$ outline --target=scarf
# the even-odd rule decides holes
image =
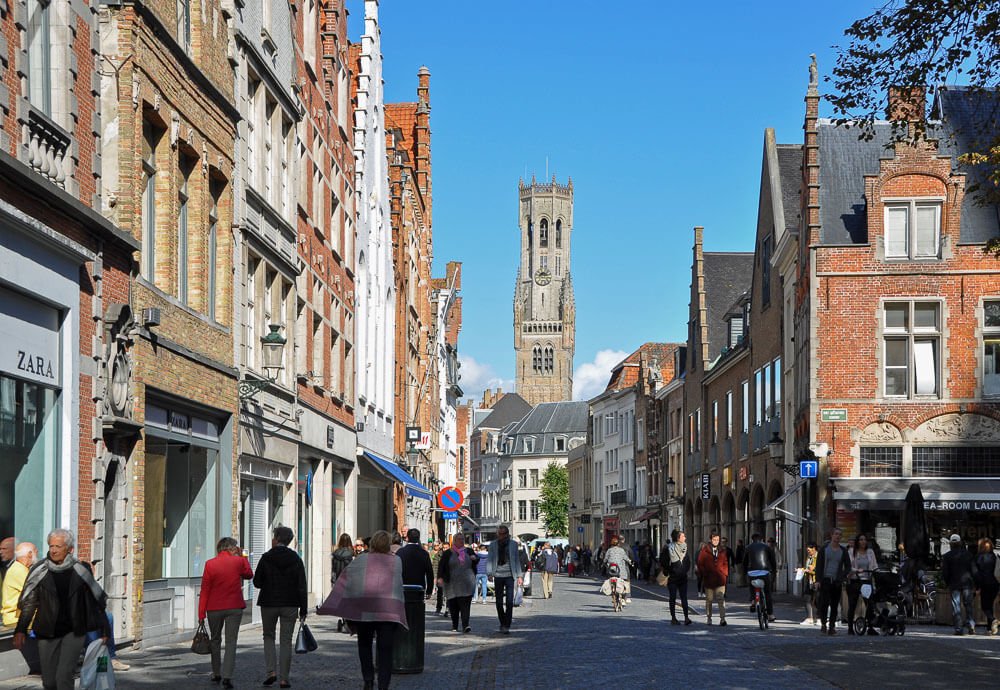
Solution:
[[[467,557],[467,553],[464,545],[460,547],[456,547],[456,552],[460,566],[466,565]]]
[[[57,564],[53,562],[47,557],[31,568],[25,582],[21,595],[22,599],[30,594],[41,582],[49,572],[64,572],[71,569],[81,578],[90,590],[98,604],[103,607],[106,596],[105,592],[93,577],[91,570],[78,561],[73,553],[69,553],[61,563]]]
[[[671,562],[678,562],[683,561],[687,554],[687,543],[676,542],[670,545],[670,558]]]

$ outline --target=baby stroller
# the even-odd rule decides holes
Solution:
[[[613,610],[617,612],[622,610],[626,602],[626,599],[630,598],[630,584],[628,580],[620,577],[620,566],[616,563],[609,563],[607,567],[609,577],[603,583],[601,587],[601,593],[611,597]]]
[[[873,574],[873,583],[862,585],[861,594],[866,603],[866,614],[864,618],[856,618],[853,622],[855,635],[905,635],[906,619],[905,615],[907,600],[901,577],[896,568],[889,570],[876,570]]]

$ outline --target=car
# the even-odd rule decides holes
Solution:
[[[532,564],[530,559],[527,545],[522,542],[516,542],[519,547],[521,564],[524,570],[524,574],[522,584],[525,596],[531,596],[532,590]],[[494,587],[493,576],[488,577],[488,590],[493,593]],[[490,542],[483,542],[482,545],[488,549]]]

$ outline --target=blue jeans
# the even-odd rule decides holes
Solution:
[[[488,576],[484,574],[477,575],[476,593],[485,603],[488,593]]]
[[[954,620],[954,626],[956,631],[962,630],[963,627],[974,628],[973,607],[973,590],[970,586],[964,588],[951,590],[951,598]],[[961,608],[964,604],[966,615],[966,626],[962,625]]]
[[[513,577],[494,577],[495,600],[500,626],[509,628],[511,626],[513,609],[513,600],[515,581]]]

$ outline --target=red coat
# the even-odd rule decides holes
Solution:
[[[199,619],[205,619],[207,611],[211,611],[246,608],[241,581],[253,578],[251,566],[247,558],[224,551],[205,563],[199,601]]]
[[[711,544],[707,544],[700,550],[697,560],[698,572],[702,579],[702,583],[705,588],[717,588],[725,585],[728,578],[729,564],[726,550],[720,545],[717,550],[717,555],[713,557]]]

